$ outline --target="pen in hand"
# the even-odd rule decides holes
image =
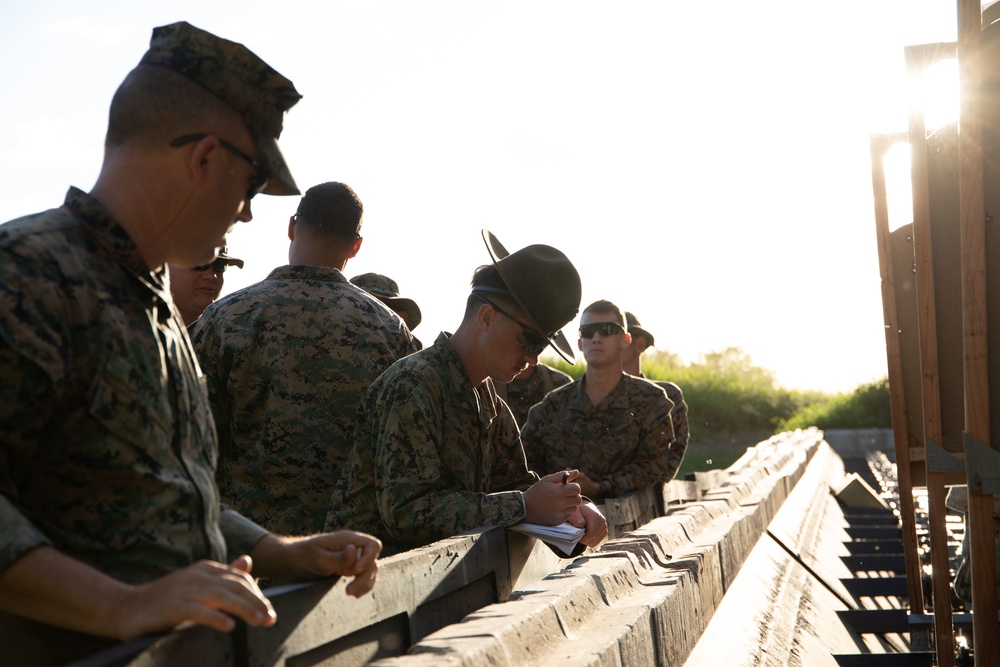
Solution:
[[[569,477],[569,472],[565,470],[562,474],[562,479],[561,484],[566,485],[568,481]]]

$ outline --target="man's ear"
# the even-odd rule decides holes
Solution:
[[[204,182],[207,178],[214,160],[218,159],[221,146],[217,137],[213,135],[207,135],[192,144],[187,155],[187,160],[186,164],[188,172],[197,184]]]
[[[482,303],[477,310],[476,317],[477,324],[480,330],[484,331],[490,328],[496,313],[493,308],[486,303]]]
[[[353,243],[352,248],[349,252],[348,256],[349,260],[355,258],[361,247],[363,241],[363,237],[358,237]]]
[[[289,240],[293,242],[295,234],[296,216],[292,215],[289,219],[287,235]]]
[[[632,341],[632,337],[630,333],[624,332],[621,337],[620,348],[623,349],[629,346]]]

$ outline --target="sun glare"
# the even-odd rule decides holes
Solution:
[[[912,222],[913,218],[910,155],[910,146],[906,143],[898,143],[888,150],[883,160],[889,225],[891,231]]]
[[[914,92],[924,114],[925,127],[928,132],[956,121],[959,117],[959,80],[957,59],[947,59],[935,63],[924,70],[917,83],[918,89]]]

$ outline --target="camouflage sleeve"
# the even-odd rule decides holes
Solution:
[[[53,397],[43,390],[51,385],[38,368],[6,347],[0,337],[0,375],[5,379],[0,384],[0,492],[0,533],[4,536],[0,543],[0,573],[30,550],[50,543],[46,536],[15,506],[19,479],[24,468],[33,457],[38,433],[45,421],[44,415],[49,412],[48,407],[54,404]]]
[[[396,359],[402,358],[418,351],[422,350],[422,344],[416,339],[405,325],[402,325],[399,332],[398,347]]]
[[[670,446],[668,451],[667,472],[668,476],[665,481],[669,480],[674,478],[684,458],[689,440],[688,413],[688,407],[683,397],[682,391],[677,385],[670,383],[666,388],[668,396],[674,404],[671,413],[671,420],[674,432],[674,439]]]
[[[670,415],[672,404],[663,392],[658,395],[647,394],[638,399],[633,411],[636,442],[635,453],[630,462],[608,476],[617,495],[636,489],[646,488],[667,481],[668,465],[668,449],[673,438],[673,431]]]
[[[460,438],[445,438],[445,398],[441,389],[421,382],[408,382],[404,373],[382,389],[374,421],[379,425],[374,437],[376,497],[381,518],[392,539],[404,543],[427,543],[475,528],[492,525],[513,525],[524,518],[523,501],[519,491],[491,493],[478,492],[472,489],[480,488],[482,471],[475,452],[468,451],[477,444],[465,442]]]
[[[229,561],[241,555],[249,554],[260,539],[270,533],[232,509],[224,507],[219,520],[220,528],[225,539]]]
[[[522,491],[526,490],[538,480],[538,475],[529,469],[515,418],[506,403],[498,402],[497,406],[500,417],[500,424],[494,444],[494,463],[491,481],[491,491],[499,491],[515,489]]]
[[[0,549],[0,572],[28,551],[50,542],[17,507],[20,482],[35,460],[37,447],[58,403],[57,384],[65,376],[66,332],[62,330],[58,297],[61,292],[32,267],[13,258],[3,257],[0,261],[0,379],[0,459],[0,534],[4,535]],[[34,285],[35,293],[27,294],[25,285]]]

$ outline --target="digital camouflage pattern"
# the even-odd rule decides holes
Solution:
[[[526,422],[528,412],[531,407],[542,400],[547,393],[558,387],[572,382],[573,378],[567,374],[539,362],[535,367],[535,372],[528,378],[515,377],[510,383],[495,383],[496,393],[510,408],[519,427],[523,426]]]
[[[174,70],[208,90],[241,113],[258,149],[259,158],[270,178],[262,192],[271,195],[293,195],[300,194],[277,143],[283,128],[284,114],[302,98],[293,84],[243,45],[227,40],[182,21],[153,29],[149,48],[138,64],[162,66]]]
[[[49,545],[126,583],[146,583],[205,558],[227,563],[227,554],[248,553],[265,532],[231,511],[222,512],[214,479],[217,451],[214,428],[202,377],[189,339],[164,282],[165,271],[150,272],[126,231],[91,196],[71,187],[63,207],[0,224],[0,500],[0,571],[39,545]]]
[[[466,374],[461,359],[444,332],[431,347],[398,361],[372,384],[362,402],[354,446],[332,494],[326,529],[356,529],[373,533],[383,541],[385,556],[474,529],[494,525],[510,526],[524,519],[525,511],[521,492],[538,480],[527,468],[516,425],[508,408],[497,398],[491,379],[474,388]]]
[[[285,266],[277,268],[264,280],[212,304],[194,324],[191,334],[205,375],[219,436],[220,456],[217,478],[223,499],[251,519],[277,534],[308,535],[321,530],[329,507],[330,492],[352,445],[359,402],[370,383],[396,360],[417,350],[409,331],[396,314],[366,292],[350,283],[337,268],[317,266]]]
[[[662,387],[673,404],[670,415],[674,434],[674,438],[669,447],[668,454],[667,479],[673,479],[684,458],[690,437],[688,421],[688,407],[684,399],[682,390],[674,383],[666,381],[654,381],[658,386]]]
[[[585,377],[550,393],[538,404],[531,409],[521,435],[529,466],[535,470],[556,470],[576,467],[595,482],[607,480],[612,483],[615,495],[646,488],[669,480],[668,448],[674,436],[669,413],[672,406],[663,389],[649,381],[622,373],[621,381],[597,406],[593,406],[584,389]]]

